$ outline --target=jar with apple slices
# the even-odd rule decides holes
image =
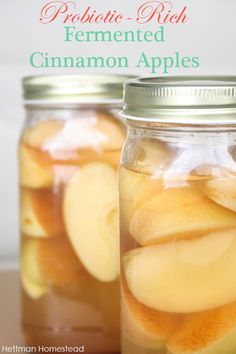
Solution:
[[[122,296],[121,300],[122,326],[122,354],[232,354],[236,353],[236,160],[235,149],[236,127],[236,78],[172,78],[133,79],[125,84],[125,105],[122,113],[128,125],[128,136],[123,152],[119,180],[120,198],[121,260]]]
[[[126,131],[117,114],[121,101],[124,77],[111,77],[95,76],[91,77],[61,76],[25,78],[24,84],[27,118],[19,145],[20,215],[21,244],[22,315],[23,327],[27,344],[32,345],[66,345],[75,346],[84,345],[87,351],[91,353],[119,352],[119,295],[118,206],[117,169]]]

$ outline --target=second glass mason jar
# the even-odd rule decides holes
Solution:
[[[21,266],[23,327],[27,343],[33,345],[84,345],[85,352],[119,352],[119,327],[118,212],[117,168],[119,164],[120,152],[126,135],[126,131],[117,114],[122,102],[123,84],[126,77],[118,76],[41,76],[26,78],[23,83],[25,93],[27,118],[19,145],[20,177]]]
[[[128,136],[123,153],[119,179],[120,191],[121,236],[122,320],[122,354],[129,354],[236,354],[236,81],[235,77],[170,78],[131,79],[126,85],[123,114],[128,126]]]

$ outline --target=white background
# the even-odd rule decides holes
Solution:
[[[201,65],[199,69],[182,70],[178,69],[170,73],[174,75],[186,75],[195,74],[236,75],[236,29],[235,22],[236,0],[197,0],[173,1],[175,7],[180,9],[186,4],[188,8],[189,20],[187,24],[178,26],[174,25],[166,27],[166,42],[161,44],[125,43],[110,44],[92,43],[83,44],[77,43],[64,43],[64,32],[61,24],[43,25],[39,23],[39,10],[46,1],[36,0],[11,0],[2,2],[0,9],[0,122],[0,217],[0,265],[14,264],[17,260],[18,248],[18,211],[17,162],[17,140],[23,123],[24,113],[22,108],[21,87],[21,77],[28,75],[55,73],[92,73],[96,70],[61,69],[51,70],[47,69],[41,70],[30,68],[29,61],[29,56],[32,52],[40,50],[55,55],[67,56],[71,55],[78,56],[107,56],[111,55],[128,56],[131,62],[135,62],[142,51],[146,51],[149,55],[156,56],[172,55],[176,51],[189,56],[199,56]],[[79,12],[89,6],[99,10],[117,9],[130,15],[134,15],[137,8],[143,1],[131,0],[121,0],[109,1],[105,0],[83,1],[75,0],[78,4]],[[131,23],[129,27],[121,26],[117,27],[111,26],[77,26],[81,30],[126,30],[139,28]],[[149,71],[122,69],[123,73],[131,73],[139,75],[147,75]],[[143,28],[149,30],[155,30],[156,26],[154,23]],[[100,73],[111,70],[98,69],[95,71]]]

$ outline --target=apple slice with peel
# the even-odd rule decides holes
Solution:
[[[199,313],[186,315],[184,322],[179,327],[168,342],[167,346],[169,353],[176,354],[236,354],[236,301],[223,307],[208,311]]]
[[[134,297],[143,304],[157,310],[170,312],[183,313],[202,311],[225,305],[236,300],[236,229],[233,230],[215,233],[199,238],[168,243],[136,249],[126,253],[123,259],[126,280],[129,288]]]
[[[62,214],[62,204],[61,202],[62,198],[62,194],[60,188],[54,190],[50,189],[33,189],[21,188],[21,196],[20,200],[21,204],[20,212],[21,216],[21,230],[24,235],[35,237],[42,237],[46,238],[48,237],[62,235],[64,232],[64,228]]]
[[[33,200],[33,196],[30,190],[23,188],[21,191],[21,198],[20,216],[21,232],[25,235],[33,236],[38,237],[48,237],[50,236],[45,228],[41,222],[36,212],[35,211]]]
[[[20,172],[20,184],[25,187],[34,188],[41,188],[51,186],[53,183],[53,175],[52,171],[49,167],[39,163],[40,162],[36,160],[34,155],[28,147],[21,143],[19,150]]]
[[[51,189],[31,189],[30,191],[31,197],[32,209],[40,224],[47,234],[49,236],[57,236],[65,234],[63,220],[62,209],[63,189],[62,185],[58,185]],[[30,235],[33,236],[33,234]]]
[[[215,178],[211,179],[204,183],[200,185],[201,190],[207,195],[207,197],[213,200],[218,204],[226,208],[235,212],[236,212],[236,177],[232,176],[234,177],[229,177]]]
[[[44,284],[43,280],[37,260],[37,246],[38,248],[37,240],[29,239],[30,240],[24,241],[21,252],[21,279],[23,288],[27,294],[29,296],[34,299],[37,299],[44,295],[48,291],[48,287]]]
[[[169,189],[163,190],[147,202],[143,204],[135,212],[131,220],[129,229],[131,234],[139,244],[143,246],[155,244],[161,242],[166,242],[172,240],[185,239],[203,235],[212,232],[236,227],[236,215],[232,211],[228,210],[217,204],[208,198],[199,190],[191,186]]]
[[[166,342],[176,329],[179,324],[180,324],[181,316],[179,315],[161,312],[146,306],[136,300],[130,292],[124,280],[123,283],[121,297],[122,305],[121,310],[124,338],[140,347],[147,349],[159,349],[164,347]]]
[[[91,298],[96,296],[92,293],[92,289],[97,289],[97,283],[85,269],[74,252],[67,238],[53,238],[49,239],[31,238],[27,237],[23,242],[22,257],[22,283],[28,295],[34,297],[40,296],[41,292],[44,293],[44,290],[53,287],[55,292],[64,296],[70,298],[70,291],[74,291],[77,301],[86,301],[90,302]]]
[[[90,163],[79,170],[72,178],[66,187],[63,206],[65,225],[72,245],[79,258],[87,270],[96,278],[101,281],[114,281],[118,276],[118,236],[119,232],[118,227],[118,198],[117,175],[114,169],[107,164],[101,163]]]

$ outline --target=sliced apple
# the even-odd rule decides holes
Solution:
[[[111,150],[121,150],[122,147],[124,143],[126,136],[126,131],[125,127],[118,118],[116,118],[113,116],[104,112],[102,112],[98,114],[96,122],[94,126],[94,129],[98,132],[100,136],[100,140],[104,149]]]
[[[149,176],[130,170],[123,166],[121,166],[119,173],[120,211],[120,231],[122,235],[121,244],[121,248],[127,249],[131,249],[136,246],[134,244],[134,240],[129,233],[129,225],[130,221],[133,211],[133,205],[136,195],[139,191],[141,187],[149,177]]]
[[[221,177],[217,178],[213,178],[209,180],[205,183],[201,184],[201,189],[209,198],[213,200],[218,204],[226,208],[235,212],[236,212],[236,177],[227,177],[219,178]]]
[[[37,218],[39,223],[49,236],[57,236],[65,234],[62,211],[63,190],[61,185],[51,189],[30,190],[31,195],[32,211],[35,215],[35,218]],[[34,234],[31,234],[32,237]]]
[[[101,162],[106,163],[110,165],[116,169],[118,169],[120,160],[120,150],[106,151],[100,151],[89,149],[91,150],[77,150],[75,155],[72,159],[73,163],[77,166],[83,166],[86,164],[94,162]]]
[[[152,350],[162,348],[173,333],[177,327],[181,318],[179,315],[166,313],[158,311],[146,306],[136,300],[130,292],[124,280],[123,283],[121,301],[122,299],[122,312],[121,310],[122,317],[123,335],[131,342],[143,348],[152,349]]]
[[[20,216],[21,232],[26,235],[38,237],[48,237],[50,236],[44,226],[41,222],[35,210],[33,200],[33,193],[31,193],[31,191],[26,189],[22,189],[21,192],[21,198]]]
[[[21,278],[22,284],[24,290],[27,294],[29,296],[33,299],[35,299],[35,300],[47,293],[48,289],[47,287],[41,284],[38,284],[26,277],[25,274],[22,274]]]
[[[23,144],[20,144],[19,152],[20,170],[20,184],[25,187],[34,188],[41,188],[51,186],[53,183],[53,175],[52,171],[49,167],[39,163],[32,152],[28,147]]]
[[[50,286],[56,287],[77,286],[79,287],[82,280],[87,274],[86,270],[84,268],[76,255],[73,250],[68,240],[63,238],[53,238],[47,240],[39,239],[37,245],[37,260],[41,275],[44,280],[44,283]]]
[[[137,242],[143,246],[150,245],[165,241],[189,238],[206,234],[210,232],[219,231],[224,229],[236,227],[236,216],[233,212],[218,205],[209,199],[199,190],[190,186],[181,188],[165,189],[149,201],[143,204],[137,209],[132,218],[130,224],[130,232]]]
[[[173,159],[175,153],[170,148],[166,143],[156,139],[141,139],[137,144],[136,149],[134,153],[135,154],[136,164],[139,170],[148,173],[154,174],[158,177],[160,177],[166,169],[168,164],[170,164]]]
[[[140,173],[129,169],[122,165],[120,168],[119,173],[119,189],[121,198],[130,200],[132,203],[137,193],[146,180],[149,179],[149,176]]]
[[[37,299],[44,295],[48,291],[48,287],[44,284],[43,279],[41,275],[39,265],[37,261],[37,242],[33,239],[29,239],[23,243],[21,254],[21,277],[22,285],[26,293],[33,299]]]
[[[151,177],[145,181],[137,192],[133,203],[133,213],[142,205],[150,200],[156,195],[163,191],[164,187],[164,183],[163,179],[152,179]]]
[[[57,120],[45,120],[47,121],[42,121],[38,123],[32,127],[27,128],[24,133],[22,138],[24,142],[32,147],[40,149],[44,150],[43,149],[45,144],[49,144],[57,135],[62,129],[63,127],[63,123]]]
[[[179,241],[136,249],[128,252],[123,258],[126,279],[129,289],[138,301],[157,310],[170,312],[183,313],[202,311],[225,305],[236,300],[236,230],[224,231],[226,232],[213,233],[200,238],[185,241]]]
[[[170,339],[167,346],[170,353],[175,354],[232,354],[236,353],[236,304],[235,302],[217,309],[199,313],[187,315],[183,323]]]
[[[70,286],[79,286],[85,276],[91,277],[84,268],[74,252],[69,242],[66,238],[38,239],[28,238],[28,240],[24,244],[22,254],[22,259],[23,271],[25,266],[27,278],[38,284],[43,284],[46,286],[61,287]]]
[[[21,189],[21,230],[23,234],[31,236],[40,237],[48,237],[60,235],[64,234],[64,228],[62,214],[62,194],[60,189],[58,186],[57,190],[47,189],[31,189],[31,190],[24,188]]]
[[[103,163],[91,163],[83,167],[73,176],[65,190],[64,205],[64,215],[65,223],[69,238],[73,247],[79,258],[87,270],[97,279],[103,281],[112,281],[116,279],[118,275],[118,237],[119,233],[118,226],[118,200],[117,175],[114,169],[108,165]]]
[[[102,159],[104,163],[108,163],[109,164],[114,168],[115,168],[117,171],[120,163],[121,154],[120,150],[116,150],[118,151],[107,151],[103,153],[103,155]]]

